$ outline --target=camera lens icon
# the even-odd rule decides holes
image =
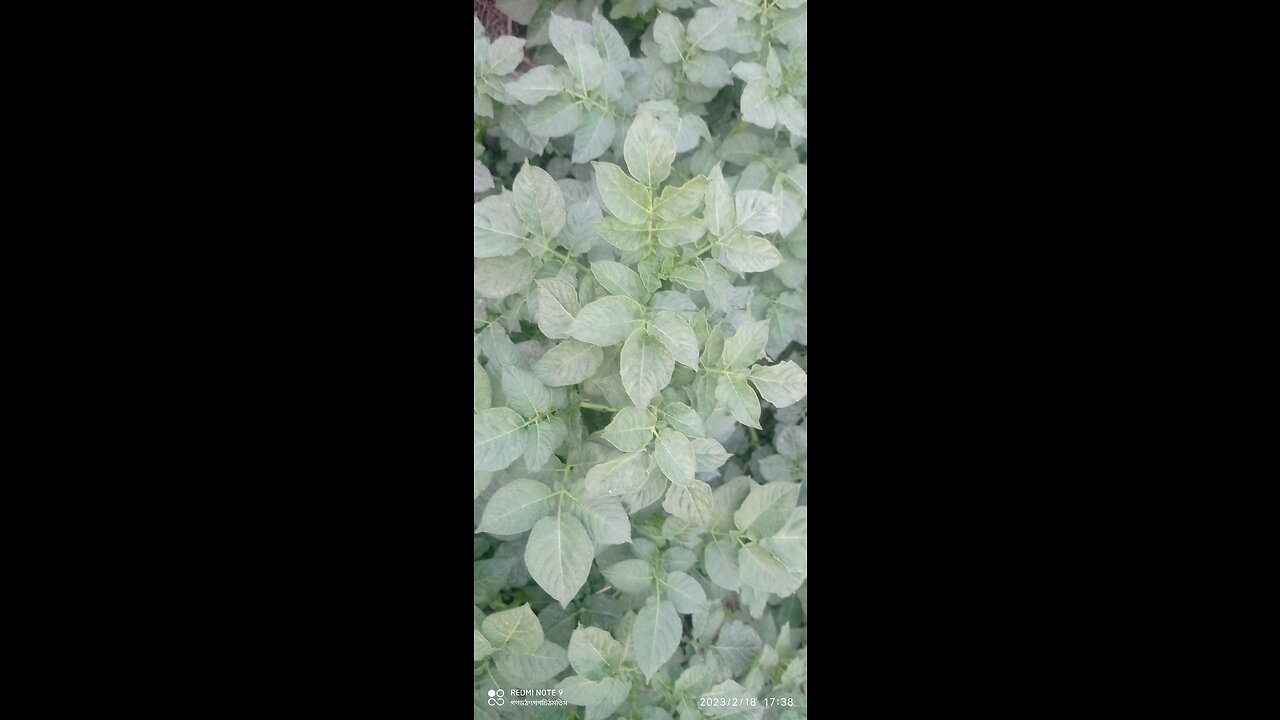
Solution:
[[[504,691],[500,689],[497,690],[491,689],[487,693],[489,697],[488,701],[488,705],[493,706],[500,706],[504,705]]]

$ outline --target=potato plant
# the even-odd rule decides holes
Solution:
[[[473,562],[474,714],[477,718],[795,719],[807,717],[807,6],[802,0],[498,0],[508,23],[474,20]]]

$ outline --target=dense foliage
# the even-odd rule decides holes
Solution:
[[[474,408],[474,713],[477,718],[797,719],[807,717],[807,141],[807,9],[803,0],[498,0],[516,34],[491,35],[478,16],[474,23]]]

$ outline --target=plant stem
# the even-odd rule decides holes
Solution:
[[[545,247],[546,251],[568,263],[572,263],[581,269],[589,272],[590,268],[578,262],[572,257],[560,252],[554,248],[550,247]]]
[[[587,401],[580,401],[580,408],[602,411],[613,412],[615,413],[620,411],[616,408]]]
[[[698,251],[692,256],[683,262],[687,263],[699,257],[704,254],[710,250],[714,247],[714,243],[709,243],[707,246]]]

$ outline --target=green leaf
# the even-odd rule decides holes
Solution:
[[[651,315],[651,332],[666,348],[675,360],[686,366],[696,370],[698,366],[698,348],[697,339],[687,321],[679,315],[669,310],[658,310]]]
[[[650,294],[643,286],[639,275],[633,270],[618,262],[603,260],[591,262],[591,269],[595,278],[610,294],[627,296],[641,303],[648,301]]]
[[[694,218],[681,218],[670,221],[655,229],[656,236],[660,244],[665,247],[673,248],[694,243],[700,239],[705,233],[705,227]]]
[[[805,577],[807,573],[807,507],[801,506],[795,509],[786,524],[772,536],[761,541],[761,545],[780,561],[792,576]]]
[[[548,143],[548,137],[533,132],[527,125],[532,109],[524,107],[509,106],[503,108],[497,118],[499,130],[507,135],[511,142],[516,146],[533,153],[542,153]]]
[[[704,216],[708,231],[717,237],[724,238],[734,225],[734,207],[733,196],[728,185],[723,176],[721,166],[717,164],[712,170],[709,176],[708,186],[705,192],[705,207]]]
[[[578,518],[597,548],[609,545],[627,543],[631,542],[631,524],[618,496],[610,495],[582,500],[570,497],[564,509]]]
[[[775,448],[779,454],[792,458],[799,458],[807,456],[808,440],[807,430],[803,427],[797,426],[779,427],[775,435],[774,442]]]
[[[805,657],[801,656],[792,659],[788,664],[779,682],[781,686],[793,685],[797,685],[805,680],[807,676],[807,661]]]
[[[654,578],[651,566],[643,560],[637,559],[631,559],[618,562],[602,570],[604,577],[616,588],[621,592],[633,594],[646,594],[654,590]]]
[[[548,24],[548,36],[553,47],[564,57],[568,55],[575,44],[585,44],[594,46],[594,30],[590,24],[568,17],[552,14]]]
[[[566,212],[564,198],[553,178],[544,169],[526,163],[519,171],[513,183],[513,196],[515,209],[531,233],[536,236],[548,239],[555,239],[566,224]]]
[[[548,462],[554,453],[568,437],[568,423],[559,415],[543,418],[527,428],[529,441],[522,460],[530,471],[537,472]]]
[[[712,502],[712,494],[709,484],[697,480],[686,486],[671,484],[668,489],[662,505],[665,510],[679,518],[693,522],[705,522],[710,519]]]
[[[642,451],[625,454],[617,458],[597,464],[590,469],[585,479],[589,492],[594,495],[624,495],[640,489],[646,481],[648,473],[648,454]]]
[[[563,646],[569,643],[572,632],[577,625],[577,613],[568,611],[554,603],[550,603],[537,614],[539,620],[542,625],[546,639]]]
[[[631,549],[634,556],[647,563],[653,563],[661,557],[661,552],[656,543],[653,541],[643,537],[639,537],[633,541]]]
[[[600,237],[599,228],[603,215],[599,206],[592,197],[568,204],[566,225],[559,239],[559,244],[568,250],[571,255],[585,254],[597,245]]]
[[[574,669],[579,675],[590,680],[598,681],[621,667],[624,653],[622,645],[607,632],[599,628],[580,626],[574,631],[569,643],[568,658]]]
[[[702,587],[695,579],[683,572],[668,572],[663,579],[663,597],[670,600],[678,612],[688,614],[704,609],[707,603],[707,597]]]
[[[787,47],[794,48],[804,43],[807,37],[807,7],[798,9],[782,11],[774,21],[771,29],[774,36]]]
[[[710,366],[718,366],[723,355],[724,341],[723,332],[719,324],[712,326],[703,345],[703,349],[700,357],[700,361],[703,365]]]
[[[588,111],[586,119],[577,129],[575,133],[572,157],[572,163],[579,164],[589,162],[601,156],[614,142],[617,126],[612,118],[597,111]]]
[[[513,609],[497,612],[486,617],[481,625],[481,632],[495,650],[505,650],[518,653],[535,651],[544,641],[543,629],[528,603]]]
[[[532,259],[526,252],[507,257],[494,257],[476,260],[473,272],[473,289],[484,297],[495,299],[504,298],[520,291],[532,282]]]
[[[560,387],[580,383],[593,376],[603,359],[603,351],[598,347],[572,339],[562,342],[544,354],[534,366],[534,374],[545,384],[552,387]]]
[[[760,654],[764,645],[760,635],[748,625],[740,621],[733,621],[723,626],[715,643],[711,646],[711,650],[717,654],[722,664],[731,676],[738,676],[745,672]]]
[[[689,438],[692,445],[695,438],[702,439],[705,435],[705,424],[702,417],[688,405],[676,402],[667,404],[663,409],[663,416],[669,425],[681,434]],[[693,453],[697,454],[696,446]]]
[[[794,460],[785,457],[781,455],[771,455],[760,460],[759,469],[760,474],[769,482],[780,482],[795,481],[801,478]]]
[[[504,469],[523,453],[527,442],[523,418],[508,407],[486,409],[474,415],[473,424],[473,469],[481,471],[495,471]]]
[[[685,29],[678,18],[670,14],[662,13],[655,18],[652,28],[654,40],[658,47],[659,55],[662,61],[669,64],[677,63],[681,61],[683,53],[688,47],[684,37]]]
[[[494,115],[494,107],[492,101],[489,97],[478,92],[473,94],[473,111],[477,116],[492,118]]]
[[[604,64],[593,42],[589,44],[581,42],[573,42],[569,46],[565,55],[566,64],[573,78],[572,87],[578,94],[585,95],[599,86],[604,79]]]
[[[775,482],[762,485],[753,485],[749,494],[734,515],[734,520],[738,529],[746,533],[751,539],[758,539],[770,536],[782,528],[796,506],[800,489],[800,483],[789,483]]]
[[[646,680],[650,680],[660,667],[673,655],[679,644],[682,634],[682,626],[674,605],[668,601],[664,600],[658,603],[647,603],[637,615],[633,633],[634,652],[638,665],[645,674]]]
[[[759,590],[752,586],[744,583],[740,588],[739,593],[739,599],[741,603],[752,617],[758,620],[763,616],[763,612],[771,595],[769,591]]]
[[[655,443],[654,456],[659,467],[671,482],[681,486],[687,486],[693,483],[696,464],[694,453],[688,439],[678,432],[669,428],[664,428],[659,434]]]
[[[713,674],[710,668],[703,664],[691,665],[684,670],[674,684],[674,689],[677,694],[688,697],[695,697],[710,688],[713,682]]]
[[[807,375],[798,365],[788,360],[773,366],[766,367],[757,364],[752,367],[749,376],[763,398],[778,407],[786,407],[802,399],[807,393]]]
[[[803,138],[807,136],[807,118],[805,109],[797,99],[789,95],[781,95],[776,102],[776,111],[779,122],[787,127],[788,131],[797,136]]]
[[[692,82],[705,87],[715,89],[721,88],[732,84],[732,76],[727,62],[717,54],[699,54],[690,59],[685,65],[686,75]]]
[[[761,357],[768,339],[768,322],[763,320],[747,323],[737,329],[736,333],[725,341],[722,355],[720,360],[724,367],[731,369],[745,368],[748,364]]]
[[[565,650],[559,646],[545,640],[535,651],[524,653],[509,652],[497,655],[496,664],[499,671],[511,680],[523,683],[540,683],[552,678],[569,666]]]
[[[715,390],[715,398],[717,403],[729,411],[739,423],[758,429],[762,429],[759,423],[760,409],[759,399],[743,377],[724,375],[718,379]]]
[[[505,90],[518,101],[527,105],[534,105],[545,99],[561,93],[566,89],[565,81],[561,73],[555,66],[543,65],[531,69],[515,81],[509,82],[504,85]]]
[[[526,230],[512,204],[509,196],[495,195],[484,198],[473,205],[473,243],[474,257],[482,258],[508,256],[513,254],[524,245]]]
[[[697,268],[685,265],[682,265],[674,267],[668,275],[673,282],[695,291],[706,289],[707,282],[705,274]]]
[[[724,606],[722,602],[714,601],[707,603],[707,609],[693,614],[692,619],[694,623],[694,637],[705,646],[714,638],[719,627],[724,624]],[[709,682],[706,687],[711,687]]]
[[[750,131],[739,131],[726,138],[717,150],[716,156],[726,162],[742,166],[746,166],[755,161],[766,159],[773,150],[772,145],[767,145],[761,135]]]
[[[778,233],[789,237],[802,221],[804,212],[807,207],[808,181],[807,166],[802,164],[792,168],[785,173],[778,174],[774,181],[772,192],[779,199],[781,219]]]
[[[549,338],[563,339],[569,337],[568,330],[572,324],[574,317],[581,309],[577,292],[572,285],[558,278],[536,280],[537,288],[535,292],[537,309],[535,316],[540,330]]]
[[[654,319],[652,314],[660,310],[670,311],[689,325],[689,319],[699,313],[699,307],[687,294],[673,290],[663,290],[654,294],[650,304],[651,315],[650,322]],[[694,336],[696,344],[696,332]]]
[[[496,0],[495,4],[502,13],[521,25],[529,26],[539,5],[539,0]]]
[[[551,391],[530,372],[518,367],[510,367],[503,370],[502,385],[509,406],[528,420],[549,410],[552,402]]]
[[[578,314],[568,332],[576,339],[602,347],[613,346],[628,339],[643,322],[643,307],[632,298],[616,295],[599,299],[583,307]]]
[[[491,384],[488,375],[482,367],[478,363],[473,361],[473,410],[478,411],[488,409],[491,405]]]
[[[736,229],[743,233],[769,234],[777,231],[780,221],[780,213],[777,199],[772,194],[758,190],[740,190],[734,195],[735,201]]]
[[[732,68],[731,72],[736,76],[745,82],[749,82],[766,79],[766,69],[762,65],[752,62],[738,62]]]
[[[775,268],[783,262],[783,256],[770,242],[758,236],[734,235],[718,244],[718,260],[729,269],[740,273],[761,272]]]
[[[707,472],[717,469],[733,455],[728,453],[718,441],[708,438],[692,438],[690,442],[695,454],[696,472]]]
[[[771,86],[778,89],[782,83],[782,71],[781,64],[777,55],[776,49],[770,46],[766,63],[766,76]]]
[[[777,116],[773,89],[769,84],[767,78],[760,78],[746,83],[741,96],[741,111],[743,119],[755,125],[768,129],[773,128],[777,122]]]
[[[482,472],[478,471],[473,471],[473,499],[478,498],[479,495],[485,491],[492,482],[493,477],[493,473],[486,471]]]
[[[703,8],[698,10],[688,24],[687,37],[690,45],[703,51],[712,52],[722,49],[727,45],[737,26],[737,13],[731,8]]]
[[[662,553],[663,567],[667,572],[684,571],[694,566],[697,561],[696,555],[689,549],[678,545],[669,547]]]
[[[621,379],[628,396],[637,407],[646,407],[655,396],[670,383],[674,365],[674,358],[670,351],[656,338],[640,328],[631,333],[626,339],[620,357],[620,367]],[[583,310],[584,315],[589,307]]]
[[[610,423],[601,433],[601,437],[618,449],[624,452],[633,453],[647,447],[654,436],[654,427],[648,412],[644,409],[635,407],[628,407],[620,410],[614,417]]]
[[[635,252],[643,249],[650,239],[652,231],[648,227],[629,224],[616,217],[604,217],[598,227],[598,234],[611,245],[625,252]]]
[[[738,547],[727,540],[725,546],[717,542],[712,542],[707,545],[704,552],[704,567],[708,576],[714,583],[727,590],[736,592],[739,588],[740,578],[737,556]]]
[[[549,487],[539,482],[529,479],[517,479],[497,490],[486,506],[478,530],[501,535],[512,535],[525,532],[531,529],[537,521],[545,516],[551,509],[550,497],[552,493]]]
[[[492,654],[493,650],[490,644],[479,629],[473,629],[473,662],[477,662]]]
[[[688,215],[694,212],[702,202],[710,180],[706,177],[700,175],[691,179],[684,184],[678,187],[671,185],[666,186],[655,204],[655,210],[660,217],[666,220],[674,220]]]
[[[473,160],[473,192],[476,193],[486,192],[494,187],[494,182],[491,174],[488,168],[478,159]]]
[[[525,39],[508,35],[499,37],[493,41],[488,50],[486,61],[486,68],[488,73],[494,75],[505,75],[515,70],[523,59]]]
[[[630,53],[626,43],[612,24],[605,20],[596,10],[592,15],[591,23],[595,39],[596,46],[601,52],[602,57],[610,64],[621,66],[627,65],[630,59]]]
[[[594,555],[594,547],[590,537],[579,520],[570,513],[561,511],[555,517],[549,516],[537,521],[530,534],[525,553],[525,561],[532,579],[564,607],[573,599],[588,577]]]
[[[488,604],[500,589],[504,587],[517,559],[512,557],[499,558],[495,557],[473,562],[473,602],[481,604]]]
[[[595,178],[600,195],[609,211],[619,219],[629,224],[638,225],[647,223],[650,214],[651,198],[648,189],[642,184],[627,176],[620,167],[611,163],[596,161],[591,164],[595,170]]]
[[[569,95],[559,93],[539,103],[523,115],[529,132],[546,137],[559,137],[575,131],[579,124],[579,107]]]
[[[765,548],[755,543],[750,543],[739,551],[739,563],[741,580],[744,585],[753,587],[760,591],[775,593],[785,596],[792,594],[803,581],[792,576],[785,566]]]
[[[623,497],[624,504],[628,507],[628,512],[634,515],[661,499],[669,484],[665,477],[655,463],[650,463],[645,472],[645,479],[639,488]]]
[[[618,681],[611,677],[590,678],[582,674],[565,678],[556,687],[564,692],[560,697],[570,704],[575,705],[594,705],[608,699]],[[570,649],[572,663],[572,645]]]
[[[650,114],[642,112],[633,122],[624,140],[623,152],[628,172],[642,184],[655,191],[669,175],[676,154],[674,139],[658,120]]]
[[[739,508],[755,484],[749,476],[738,476],[724,482],[713,491],[713,527],[721,532],[736,529],[733,519],[734,512]]]
[[[604,698],[587,705],[585,720],[604,720],[612,715],[629,696],[631,689],[631,682],[629,678],[617,678],[611,677],[600,680],[600,685],[606,688],[606,694]]]

